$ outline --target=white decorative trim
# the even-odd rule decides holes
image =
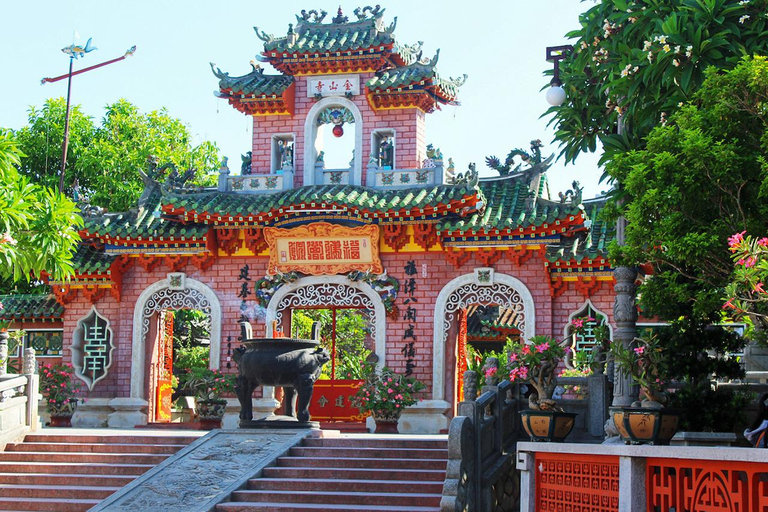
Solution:
[[[605,319],[605,323],[608,327],[610,338],[613,339],[613,328],[610,322],[607,314],[600,310],[592,303],[590,299],[586,299],[585,302],[568,316],[568,320],[563,329],[563,339],[568,338],[570,334],[570,327],[574,318],[585,313],[590,308],[595,311],[598,315],[602,315]]]
[[[73,332],[72,355],[72,362],[75,369],[75,375],[86,384],[89,390],[92,390],[96,383],[106,377],[113,361],[112,354],[115,348],[114,341],[114,336],[109,319],[100,315],[94,304],[88,314],[78,320],[76,328]],[[106,359],[106,365],[103,369],[103,374],[97,377],[94,373],[90,376],[85,374],[86,339],[88,336],[86,322],[95,316],[97,324],[100,319],[105,323],[104,331],[109,345],[107,350]]]
[[[471,304],[496,305],[517,311],[519,320],[517,324],[525,340],[530,339],[535,333],[535,309],[533,297],[527,287],[517,278],[504,274],[493,274],[493,284],[479,286],[476,281],[476,273],[461,275],[447,283],[440,292],[436,300],[433,336],[433,376],[432,399],[441,401],[445,399],[444,380],[445,352],[449,328],[456,312]]]
[[[164,309],[176,309],[183,308],[200,309],[209,315],[211,331],[210,348],[210,369],[218,369],[220,365],[221,339],[221,305],[214,291],[202,282],[187,277],[183,280],[185,288],[181,290],[171,289],[170,276],[178,274],[170,274],[167,278],[152,284],[143,291],[137,300],[134,308],[131,357],[131,387],[130,396],[134,398],[145,399],[145,367],[147,363],[145,346],[150,320],[153,314]]]
[[[322,111],[329,107],[344,107],[353,113],[355,121],[355,143],[354,164],[349,182],[353,185],[361,185],[363,154],[363,116],[355,103],[343,97],[325,97],[314,104],[306,116],[304,125],[303,180],[304,185],[314,185],[323,183],[315,183],[315,166],[318,154],[316,146],[318,131],[317,118]]]

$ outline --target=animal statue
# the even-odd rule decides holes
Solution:
[[[62,52],[70,56],[70,58],[76,58],[83,57],[85,54],[97,49],[96,47],[91,46],[92,38],[89,38],[85,46],[85,47],[78,45],[73,44],[69,46],[62,48]]]
[[[249,421],[253,418],[251,397],[255,388],[261,385],[284,387],[287,415],[294,416],[301,422],[309,421],[310,417],[308,410],[315,381],[319,378],[323,366],[330,361],[330,354],[323,347],[291,349],[285,346],[290,344],[289,340],[266,343],[263,348],[259,347],[247,350],[243,346],[235,350],[233,356],[239,370],[235,390],[241,406],[240,419]],[[297,394],[297,402],[294,408],[294,398]]]

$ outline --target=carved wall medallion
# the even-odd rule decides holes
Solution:
[[[94,305],[89,314],[79,320],[73,333],[72,360],[76,376],[85,382],[89,390],[92,390],[95,384],[106,376],[112,363],[112,353],[115,347],[109,320],[99,314]]]

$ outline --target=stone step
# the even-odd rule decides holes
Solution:
[[[249,502],[228,502],[217,505],[215,509],[216,512],[331,512],[353,511],[356,512],[440,512],[440,507],[417,507],[409,505],[405,506],[367,505],[363,509],[358,505],[333,504],[291,503]]]
[[[329,437],[327,438],[308,438],[303,441],[303,445],[307,447],[353,447],[376,448],[396,448],[425,449],[447,449],[447,440],[436,440],[428,439],[424,440],[416,439],[378,438],[358,437],[360,438],[348,437]]]
[[[18,485],[0,484],[0,496],[4,497],[24,497],[36,500],[40,498],[49,498],[54,496],[63,499],[85,499],[102,500],[120,489],[120,487],[88,486],[60,485]]]
[[[38,473],[43,472],[47,473],[62,474],[113,475],[131,475],[136,476],[142,474],[155,466],[154,464],[119,464],[64,462],[53,464],[46,462],[36,462],[22,461],[10,462],[0,461],[0,473]]]
[[[330,472],[326,468],[312,467],[267,467],[262,472],[263,476],[269,478],[302,479],[333,479],[364,480],[401,480],[439,482],[443,482],[445,478],[445,469],[434,470],[430,469],[393,469],[371,468],[335,468]]]
[[[288,491],[272,490],[245,490],[232,492],[232,501],[284,503],[312,503],[328,505],[332,504],[359,505],[374,504],[379,505],[412,506],[439,507],[441,494],[392,493],[358,492],[337,492],[325,491],[320,493],[313,491],[298,491],[292,490]]]
[[[405,480],[377,480],[355,479],[330,479],[326,478],[310,479],[268,478],[256,478],[249,481],[248,490],[273,490],[296,491],[310,491],[322,493],[327,491],[338,492],[344,491],[351,492],[365,492],[384,493],[396,490],[400,493],[435,494],[441,494],[443,486],[443,481],[428,482]]]
[[[110,475],[100,474],[96,475],[71,473],[67,474],[52,474],[45,472],[40,472],[36,473],[0,473],[0,483],[4,484],[23,485],[48,485],[52,486],[63,485],[90,486],[119,487],[125,486],[136,478],[134,475]]]
[[[44,462],[48,463],[71,462],[89,463],[118,464],[147,464],[156,465],[165,460],[169,456],[165,455],[143,454],[87,453],[32,452],[0,452],[0,462]]]
[[[308,467],[337,468],[370,468],[393,469],[428,469],[441,470],[445,471],[447,460],[439,459],[414,459],[392,458],[380,459],[382,458],[351,458],[315,459],[304,457],[289,457],[279,457],[276,464],[281,467]]]
[[[42,498],[34,500],[30,500],[26,498],[0,497],[0,510],[11,511],[11,510],[22,511],[39,511],[62,512],[84,512],[98,504],[102,500],[94,499],[70,499]]]
[[[137,435],[121,435],[117,434],[113,435],[93,435],[89,434],[79,435],[55,434],[29,434],[25,436],[24,442],[63,443],[71,443],[132,444],[180,444],[185,445],[197,440],[203,434],[197,435],[191,435],[185,433],[182,435],[170,435],[164,436],[135,434]]]
[[[185,444],[122,444],[94,443],[64,443],[26,442],[15,444],[9,444],[5,447],[7,452],[70,452],[93,453],[120,453],[127,454],[132,453],[169,454],[173,454],[186,446]]]
[[[360,457],[364,458],[433,459],[441,459],[446,460],[448,457],[448,449],[432,449],[420,448],[416,449],[404,448],[356,447],[295,447],[290,450],[290,456],[301,457],[324,458],[345,458]]]

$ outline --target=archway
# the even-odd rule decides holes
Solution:
[[[434,341],[433,354],[433,400],[445,400],[445,382],[446,344],[451,326],[461,312],[474,305],[488,306],[494,305],[513,311],[516,315],[516,325],[525,340],[535,335],[535,311],[533,298],[527,287],[519,280],[511,276],[495,273],[492,269],[481,268],[470,274],[466,274],[450,281],[440,292],[436,300],[433,336]]]
[[[303,184],[308,185],[322,184],[322,179],[317,177],[315,173],[315,166],[319,152],[316,146],[318,135],[318,116],[329,107],[337,107],[347,109],[354,117],[354,163],[352,167],[349,183],[355,185],[361,185],[362,181],[363,143],[363,116],[355,103],[343,97],[326,97],[316,102],[309,111],[305,119],[304,127]]]
[[[218,370],[220,363],[221,341],[221,308],[219,300],[213,290],[203,283],[188,277],[183,273],[170,273],[168,277],[147,287],[138,298],[134,309],[131,360],[131,398],[147,399],[145,381],[147,362],[147,357],[145,345],[152,318],[163,310],[172,309],[194,309],[202,311],[210,317],[210,368]]]

